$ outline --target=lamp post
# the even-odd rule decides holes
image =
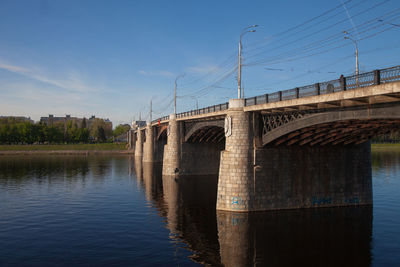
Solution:
[[[152,122],[152,98],[150,101],[150,112],[149,114],[150,126]]]
[[[346,39],[353,41],[353,42],[355,46],[356,65],[356,83],[358,87],[359,81],[359,68],[358,51],[358,46],[357,42],[353,37],[351,34],[346,31],[343,31],[343,32],[346,36],[343,38]]]
[[[243,36],[247,33],[251,32],[255,32],[256,30],[250,28],[254,28],[259,26],[257,25],[252,25],[243,29],[240,35],[239,43],[238,62],[238,99],[242,98],[241,81],[241,66],[242,68],[241,59],[241,54],[242,46],[241,41]]]
[[[174,87],[174,114],[176,114],[176,97],[177,97],[176,93],[177,87],[177,80],[180,78],[182,78],[186,75],[184,74],[180,74],[182,75],[178,75],[175,80]]]

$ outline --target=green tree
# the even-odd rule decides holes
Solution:
[[[107,140],[104,128],[101,126],[99,126],[97,131],[98,135],[98,141],[103,142],[105,142]]]
[[[130,130],[130,126],[127,124],[121,124],[119,125],[115,128],[113,132],[113,136],[116,137],[121,135],[129,131]]]

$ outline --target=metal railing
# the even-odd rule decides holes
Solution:
[[[191,110],[189,111],[176,114],[177,118],[182,118],[184,117],[197,115],[210,113],[213,112],[221,111],[225,110],[229,108],[229,106],[228,102],[220,104],[219,104],[195,110]]]
[[[329,81],[282,91],[257,96],[245,99],[245,106],[250,106],[260,104],[269,103],[306,97],[311,96],[326,94],[343,91],[374,85],[391,82],[400,81],[400,66],[396,66],[390,68],[373,71],[347,77],[342,77],[336,80]]]
[[[346,77],[341,77],[338,79],[314,84],[282,91],[246,98],[245,99],[245,106],[250,106],[260,104],[270,103],[306,97],[326,94],[354,89],[356,88],[393,82],[400,81],[400,65],[389,68],[381,69]],[[175,114],[177,118],[181,118],[225,110],[229,108],[228,102],[219,104],[203,108]],[[169,120],[169,116],[164,116],[151,122],[155,123]]]

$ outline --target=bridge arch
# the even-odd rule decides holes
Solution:
[[[224,121],[222,120],[218,120],[216,121],[208,121],[198,122],[193,125],[186,133],[184,139],[185,142],[221,142],[224,137]]]
[[[158,131],[156,140],[160,140],[161,138],[166,139],[167,134],[168,124],[162,124],[158,129]]]
[[[400,106],[395,106],[386,105],[382,106],[359,109],[353,109],[332,111],[315,114],[307,114],[295,120],[289,122],[267,132],[262,134],[262,142],[263,146],[270,145],[279,145],[283,144],[290,145],[325,145],[329,144],[333,145],[344,144],[358,144],[369,140],[371,137],[387,133],[395,129],[400,129]]]

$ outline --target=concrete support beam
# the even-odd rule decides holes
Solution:
[[[253,191],[254,184],[252,179],[253,169],[253,143],[252,128],[250,114],[243,111],[244,103],[243,99],[232,99],[229,104],[230,108],[227,113],[227,125],[230,121],[230,135],[226,137],[226,141],[225,150],[221,152],[217,199],[217,210],[240,211],[247,211],[252,210],[252,204],[254,196]]]
[[[167,135],[167,143],[164,147],[163,165],[162,176],[171,176],[175,175],[179,172],[180,168],[180,130],[180,123],[176,119],[175,114],[171,114],[170,116]]]
[[[142,158],[143,154],[143,132],[139,129],[138,128],[136,135],[137,133],[137,138],[135,144],[135,157],[138,158]]]
[[[149,123],[146,128],[146,140],[143,146],[143,162],[154,162],[154,143],[153,132],[153,128],[150,123]]]
[[[132,129],[128,131],[128,146],[130,150],[135,150],[135,144],[136,142],[135,133],[133,129]]]

